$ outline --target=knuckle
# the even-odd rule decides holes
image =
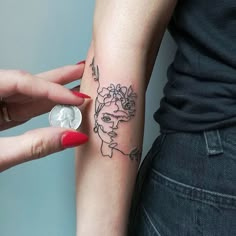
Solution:
[[[32,139],[31,147],[30,151],[30,155],[32,159],[38,159],[46,155],[47,153],[47,140],[46,142],[43,138],[39,137],[35,138],[37,137],[33,138]]]
[[[16,76],[17,77],[21,77],[26,75],[29,74],[29,73],[23,70],[11,70],[12,74]]]
[[[14,86],[15,86],[14,90],[19,91],[23,91],[28,90],[26,89],[30,86],[29,83],[31,78],[30,73],[27,72],[22,70],[12,70],[12,73],[11,73],[14,80],[15,81]]]

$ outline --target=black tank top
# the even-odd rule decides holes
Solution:
[[[154,115],[155,120],[159,123],[162,132],[185,131],[192,131],[190,132],[220,128],[232,125],[236,125],[236,0],[179,0],[172,19],[169,26],[169,30],[176,42],[178,47],[174,61],[170,66],[167,73],[168,77],[168,81],[164,89],[164,96],[161,101],[160,107]]]

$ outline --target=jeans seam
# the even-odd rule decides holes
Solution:
[[[141,204],[141,206],[143,209],[144,213],[146,216],[149,222],[153,228],[155,232],[156,232],[158,236],[162,236],[161,235],[157,229],[156,228],[149,216],[146,209],[145,208],[143,204]]]
[[[185,194],[182,190],[182,192],[179,190],[169,185],[165,184],[165,186],[182,195],[187,196],[194,200],[196,200],[207,203],[211,203],[215,205],[217,205],[217,204],[223,207],[231,208],[232,209],[236,209],[236,196],[225,194],[220,193],[207,190],[196,187],[182,183],[179,182],[168,177],[153,169],[152,168],[152,172],[162,178],[166,181],[168,181],[172,184],[174,184],[180,186],[189,190],[198,192],[201,194],[211,195],[212,196],[222,198],[226,198],[228,202],[223,202],[223,203],[218,200],[218,201],[211,200],[207,199],[202,199],[193,196],[194,192],[191,192],[191,194]],[[153,176],[154,177],[154,181],[157,181],[160,185],[160,182]]]

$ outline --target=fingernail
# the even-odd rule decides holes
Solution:
[[[81,61],[75,64],[78,65],[85,64],[86,61],[84,60],[82,61]]]
[[[87,142],[88,140],[88,136],[82,133],[70,131],[65,132],[62,136],[61,141],[63,147],[65,148],[69,148],[78,146]]]
[[[73,94],[78,97],[83,98],[91,98],[91,97],[83,93],[78,92],[76,91],[72,91]]]

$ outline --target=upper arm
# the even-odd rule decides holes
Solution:
[[[127,50],[135,48],[136,49],[148,50],[152,46],[153,42],[160,43],[167,25],[171,17],[177,2],[177,0],[154,0],[150,1],[138,0],[97,0],[96,3],[94,18],[94,39],[100,47],[105,46],[113,50],[116,48],[120,50],[124,49]]]

